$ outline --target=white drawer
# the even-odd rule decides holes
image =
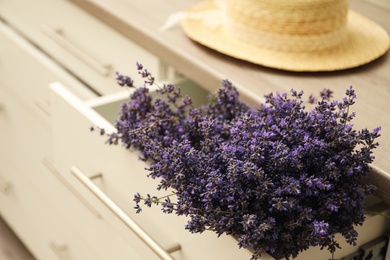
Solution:
[[[96,125],[104,128],[109,131],[113,130],[113,126],[96,111],[111,111],[115,115],[118,111],[119,102],[112,102],[116,108],[111,108],[102,104],[98,106],[91,107],[92,103],[98,104],[103,99],[102,103],[108,100],[114,101],[116,97],[104,97],[99,100],[86,102],[81,101],[64,87],[59,84],[54,84],[50,86],[53,91],[53,118],[53,129],[54,155],[57,164],[67,179],[74,184],[87,199],[92,201],[94,196],[91,192],[82,186],[76,178],[70,174],[70,169],[75,166],[86,175],[90,176],[97,173],[101,173],[102,177],[93,180],[96,186],[102,191],[113,201],[133,220],[164,248],[176,243],[181,244],[181,250],[172,254],[177,259],[189,260],[202,259],[250,259],[250,253],[243,249],[238,249],[237,243],[231,236],[223,236],[219,238],[213,233],[205,232],[200,235],[191,234],[183,228],[187,219],[171,214],[164,214],[158,207],[146,208],[142,214],[136,214],[133,205],[132,199],[135,192],[157,194],[156,187],[156,181],[146,177],[145,166],[144,162],[138,160],[137,154],[128,151],[119,146],[110,146],[105,143],[105,138],[94,132],[89,131],[90,125]],[[132,231],[124,229],[117,230],[127,238]],[[63,120],[66,118],[72,118],[70,122]]]
[[[48,120],[48,116],[50,112],[49,94],[46,86],[51,82],[56,81],[60,81],[66,84],[83,99],[91,98],[97,96],[77,81],[55,63],[6,25],[0,21],[0,40],[1,44],[0,53],[0,88],[5,88],[17,98],[23,106],[43,120]]]
[[[61,219],[32,188],[28,181],[18,174],[21,171],[17,165],[10,164],[6,154],[0,152],[0,213],[22,241],[29,249],[37,259],[66,259],[73,260],[100,259],[87,244],[82,241],[71,228],[64,223]]]
[[[0,86],[0,144],[1,142],[0,152],[5,153],[12,164],[19,165],[21,177],[26,178],[33,178],[36,173],[32,170],[34,165],[44,156],[47,156],[51,154],[50,142],[51,138],[49,124],[43,124],[30,111],[14,98],[8,89],[5,89]]]
[[[104,94],[116,92],[115,71],[125,73],[134,69],[136,61],[142,62],[157,78],[159,71],[159,60],[141,47],[132,42],[106,25],[69,2],[62,0],[38,0],[34,1],[16,0],[2,0],[0,4],[0,16],[22,33],[75,75],[99,93]]]

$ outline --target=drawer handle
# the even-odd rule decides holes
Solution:
[[[70,259],[67,254],[66,252],[68,249],[67,245],[57,245],[56,243],[52,242],[50,243],[50,247],[54,252],[60,260],[68,260]]]
[[[84,185],[100,200],[125,224],[140,238],[143,242],[163,260],[175,260],[168,252],[172,253],[174,251],[180,250],[181,248],[179,244],[176,244],[171,247],[167,249],[164,249],[155,241],[143,230],[121,209],[100,189],[81,171],[75,166],[71,166],[71,173],[79,179],[83,185]]]
[[[9,192],[12,186],[9,182],[4,181],[0,179],[0,190],[3,194],[7,195]]]
[[[50,116],[51,111],[50,106],[50,104],[46,101],[41,98],[36,98],[34,101],[34,103],[42,112],[48,116]]]
[[[112,65],[103,65],[98,62],[94,59],[81,50],[64,37],[64,32],[60,29],[54,29],[45,25],[41,27],[41,31],[51,39],[80,60],[97,72],[101,75],[107,77],[110,73],[112,69]]]

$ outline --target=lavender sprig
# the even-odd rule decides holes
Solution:
[[[238,245],[245,248],[250,247],[255,251],[251,259],[256,259],[265,251],[279,258],[289,259],[312,246],[327,248],[332,254],[339,246],[334,237],[334,233],[341,233],[349,244],[355,244],[358,235],[353,226],[364,222],[364,198],[373,191],[373,186],[361,183],[370,171],[369,165],[375,159],[371,152],[378,146],[379,128],[370,131],[366,129],[354,130],[352,122],[356,114],[350,112],[356,98],[353,88],[347,89],[345,98],[341,101],[331,101],[332,91],[324,90],[314,109],[307,111],[302,100],[303,92],[291,91],[291,95],[274,93],[265,96],[266,102],[252,108],[239,100],[239,94],[234,86],[227,80],[223,81],[221,89],[209,98],[209,104],[193,108],[191,98],[182,95],[179,87],[169,84],[161,86],[158,91],[160,98],[153,98],[147,86],[155,84],[155,80],[141,64],[137,64],[138,73],[145,78],[145,85],[135,89],[128,102],[122,105],[119,117],[115,125],[117,132],[109,136],[108,143],[117,145],[121,143],[127,148],[136,148],[142,152],[142,159],[151,161],[147,176],[161,180],[156,189],[174,190],[175,204],[170,200],[171,195],[161,198],[136,194],[134,198],[137,212],[141,211],[141,201],[148,206],[155,204],[163,206],[161,211],[190,217],[185,229],[195,233],[211,230],[219,234],[231,234],[238,238]],[[118,85],[135,88],[130,77],[117,74]]]

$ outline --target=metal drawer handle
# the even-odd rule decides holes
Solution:
[[[4,181],[0,179],[0,190],[3,194],[7,195],[5,194],[8,194],[12,186],[9,182]]]
[[[81,50],[64,37],[64,32],[60,29],[54,29],[46,25],[41,26],[41,31],[50,38],[65,49],[76,57],[97,72],[101,75],[105,77],[109,75],[112,69],[112,65],[103,65],[98,62],[94,59]]]
[[[68,249],[67,245],[57,245],[56,243],[52,242],[50,243],[50,247],[54,252],[60,260],[68,260],[70,259],[66,253],[66,252]]]
[[[176,251],[181,249],[180,245],[176,244],[171,247],[167,249],[164,249],[155,241],[143,230],[121,209],[101,190],[82,172],[75,166],[71,166],[71,173],[77,177],[89,190],[109,208],[115,215],[135,233],[143,242],[163,260],[175,260],[168,252]]]

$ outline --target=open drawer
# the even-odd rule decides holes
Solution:
[[[146,178],[145,163],[139,160],[137,152],[127,150],[122,147],[105,144],[106,138],[98,133],[89,131],[90,126],[97,126],[103,128],[108,132],[116,131],[112,124],[118,115],[120,104],[128,99],[129,91],[82,102],[62,85],[55,83],[50,86],[53,93],[53,104],[56,104],[53,113],[54,156],[65,177],[77,187],[84,196],[93,203],[101,204],[93,193],[102,193],[120,208],[124,215],[132,220],[164,248],[173,248],[170,246],[179,244],[181,249],[171,254],[176,259],[249,259],[251,255],[248,250],[238,248],[236,240],[229,236],[223,236],[219,238],[213,233],[191,234],[183,228],[187,219],[175,215],[162,213],[158,207],[145,208],[141,214],[136,214],[134,209],[132,199],[135,193],[163,196],[165,191],[156,191],[156,180]],[[363,227],[357,227],[359,233],[358,246],[363,245],[383,234],[390,226],[390,222],[381,216],[377,215],[368,217]],[[303,260],[316,259],[330,259],[330,252],[314,248],[300,254],[297,259]],[[207,92],[190,82],[180,84],[183,93],[191,91],[195,101],[202,102],[201,98],[206,96]],[[342,250],[336,251],[335,257],[339,258],[355,252],[358,248],[346,244],[341,236],[337,240],[342,246]],[[119,233],[126,237],[134,232],[122,226],[116,226]],[[270,255],[264,254],[261,259],[273,259]],[[383,206],[379,211],[385,211],[389,207]],[[375,201],[374,205],[378,205]]]
[[[147,240],[152,240],[164,250],[169,252],[180,249],[170,254],[175,259],[191,260],[206,259],[249,259],[251,255],[249,251],[239,248],[235,239],[229,236],[222,236],[218,238],[216,234],[209,232],[201,234],[192,234],[185,230],[186,219],[172,214],[165,214],[157,207],[147,208],[140,214],[136,214],[132,200],[135,193],[159,195],[156,189],[156,180],[146,178],[145,163],[139,160],[137,152],[132,152],[119,146],[112,146],[105,144],[105,137],[89,130],[90,126],[99,126],[109,132],[114,130],[112,123],[118,114],[120,104],[128,98],[129,92],[110,95],[85,102],[81,101],[61,84],[55,83],[50,86],[52,93],[52,116],[54,160],[56,164],[65,178],[90,202],[117,231],[129,241],[129,247],[136,246],[133,241],[135,231],[130,229],[112,213],[118,206],[120,210],[119,215],[129,219],[148,234]],[[183,92],[195,90],[204,98],[206,94],[201,88],[189,83],[181,85]],[[100,196],[107,197],[110,201],[108,206]],[[115,209],[107,211],[107,206]]]

